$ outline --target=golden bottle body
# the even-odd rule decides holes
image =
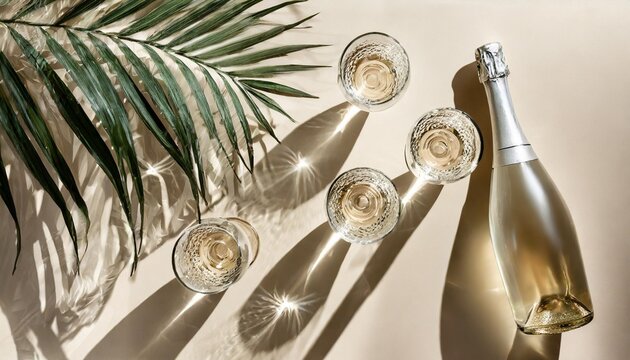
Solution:
[[[527,334],[548,334],[564,332],[587,324],[593,319],[592,305],[576,232],[570,213],[560,193],[541,163],[521,129],[516,118],[507,84],[508,69],[504,60],[500,43],[486,44],[476,51],[480,79],[484,84],[489,104],[493,128],[494,156],[490,202],[490,231],[497,261],[518,328]]]

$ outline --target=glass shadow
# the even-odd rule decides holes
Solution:
[[[208,318],[219,303],[224,294],[220,293],[208,295],[200,294],[190,291],[180,284],[177,279],[173,279],[158,290],[139,305],[113,328],[87,355],[85,359],[158,359],[167,358],[174,359],[198,331]]]
[[[241,309],[238,322],[238,329],[242,343],[254,354],[272,352],[297,337],[316,315],[326,300],[349,248],[350,244],[340,239],[325,222],[320,225],[306,236],[281,259],[264,278]]]
[[[412,173],[408,172],[392,180],[401,194],[406,194],[402,198],[407,200],[404,205],[399,223],[391,234],[384,238],[379,246],[372,256],[361,274],[333,314],[303,359],[324,359],[367,298],[375,289],[406,243],[425,217],[437,199],[442,189],[442,185],[421,184]]]
[[[320,192],[335,178],[351,151],[368,117],[368,113],[360,110],[345,101],[311,118],[298,126],[264,157],[254,168],[252,176],[244,177],[242,186],[235,186],[235,200],[244,213],[258,212],[263,213],[270,211],[284,209],[292,209],[307,201]]]

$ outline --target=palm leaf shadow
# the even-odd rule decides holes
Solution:
[[[397,226],[392,233],[385,238],[372,256],[362,272],[316,339],[303,359],[324,359],[328,353],[365,301],[378,285],[406,243],[421,223],[437,199],[443,186],[425,184],[417,188],[418,181],[412,173],[408,172],[392,180],[402,194],[408,194],[409,199],[404,206],[401,218]]]
[[[120,209],[116,207],[116,196],[106,177],[83,147],[77,147],[78,140],[62,125],[54,124],[57,144],[64,154],[74,154],[67,159],[73,173],[78,174],[79,187],[90,207],[90,212],[98,225],[90,229],[90,245],[83,255],[82,277],[74,277],[72,257],[68,257],[63,228],[59,224],[60,214],[56,205],[32,179],[22,163],[9,151],[5,151],[7,162],[11,169],[9,178],[21,219],[29,219],[28,227],[23,228],[23,260],[18,265],[16,273],[12,276],[10,266],[15,255],[14,244],[10,241],[0,241],[0,305],[10,325],[13,339],[20,358],[29,358],[40,354],[47,358],[67,358],[61,345],[65,339],[73,336],[84,325],[97,317],[111,293],[111,287],[131,255],[124,223],[119,215]],[[147,229],[149,240],[143,250],[143,255],[149,253],[194,219],[193,200],[180,196],[185,193],[188,185],[182,175],[173,166],[173,161],[163,161],[167,155],[144,128],[139,127],[135,140],[146,148],[145,161],[155,166],[155,173],[148,175],[145,180],[149,210],[146,215],[151,224]],[[0,227],[8,229],[13,227],[11,217],[2,212]],[[36,340],[29,336],[32,331]]]
[[[460,221],[454,242],[447,272],[442,301],[440,335],[442,357],[446,360],[467,358],[494,359],[522,359],[527,358],[558,359],[561,337],[552,335],[525,336],[516,331],[516,335],[511,337],[515,330],[511,312],[496,263],[490,237],[488,212],[492,165],[492,152],[486,150],[475,172],[471,176],[467,197],[461,214]],[[471,115],[481,130],[486,146],[492,146],[492,133],[487,102],[483,87],[478,82],[475,62],[463,67],[456,73],[452,82],[455,106]]]
[[[368,117],[368,112],[359,111],[349,103],[344,102],[321,113],[306,121],[296,128],[264,157],[254,168],[253,175],[243,187],[242,193],[237,194],[238,203],[244,212],[253,211],[265,212],[271,210],[292,209],[307,201],[324,189],[335,177],[348,157]]]
[[[18,216],[23,219],[29,218],[29,226],[23,228],[23,261],[18,266],[18,271],[12,275],[10,269],[11,259],[14,254],[13,243],[10,239],[11,234],[6,234],[9,238],[0,240],[0,253],[2,257],[0,264],[0,306],[8,321],[19,358],[37,357],[38,353],[46,358],[59,359],[67,358],[61,344],[63,340],[75,332],[77,328],[73,322],[92,315],[91,308],[87,307],[87,313],[75,312],[75,308],[59,307],[58,299],[73,288],[91,289],[81,286],[81,279],[74,276],[72,261],[68,262],[66,251],[71,250],[63,247],[63,228],[59,227],[59,212],[54,202],[42,194],[43,190],[31,179],[22,163],[12,161],[9,179],[16,195],[16,202],[20,208]],[[11,218],[3,214],[0,218],[0,228],[11,228]],[[114,196],[109,188],[99,190],[99,196],[108,197]],[[94,175],[95,171],[88,168],[83,173],[88,180]],[[130,255],[125,250],[123,241],[121,253],[116,255],[123,257]],[[116,222],[117,216],[110,219],[112,226],[125,226]],[[102,299],[92,299],[96,304]],[[53,324],[56,324],[57,330],[53,332]],[[82,156],[77,154],[75,161]],[[32,196],[37,192],[41,196]],[[98,223],[94,228],[100,228]],[[104,284],[105,290],[109,286]]]
[[[158,290],[138,306],[113,328],[87,355],[85,359],[136,359],[175,358],[198,331],[219,303],[224,293],[208,295],[197,294],[183,287],[177,280],[173,279]]]

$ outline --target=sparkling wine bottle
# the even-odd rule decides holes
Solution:
[[[593,318],[592,305],[574,225],[566,204],[523,133],[515,115],[507,82],[508,70],[500,43],[490,43],[477,49],[476,54],[479,79],[484,84],[489,104],[493,133],[494,156],[490,202],[490,230],[495,254],[518,328],[527,334],[547,334],[564,332],[588,324]]]

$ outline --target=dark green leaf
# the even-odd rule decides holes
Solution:
[[[297,89],[281,84],[269,81],[259,80],[252,80],[247,79],[241,80],[241,84],[242,83],[256,89],[270,93],[286,96],[293,97],[314,98],[318,97],[309,94]]]
[[[328,67],[329,66],[307,65],[302,65],[291,64],[287,65],[275,65],[252,68],[233,71],[228,72],[229,76],[244,78],[259,78],[272,77],[276,75],[289,73],[303,71],[307,71],[315,69]]]
[[[94,24],[90,26],[90,29],[97,29],[108,25],[112,23],[122,19],[128,16],[133,14],[139,10],[144,8],[151,4],[154,0],[127,0],[121,4],[117,7],[104,15],[104,16],[97,20]]]
[[[235,109],[236,113],[241,125],[242,130],[244,134],[247,146],[248,157],[249,163],[249,169],[253,169],[254,158],[253,157],[253,141],[251,133],[247,119],[239,98],[226,78],[219,73],[219,74],[223,81],[226,89],[231,99]]]
[[[174,76],[163,60],[152,47],[145,45],[145,49],[149,54],[156,65],[164,82],[170,96],[173,105],[177,110],[178,117],[184,125],[187,133],[187,139],[190,150],[192,152],[194,160],[197,166],[199,186],[202,199],[207,203],[206,192],[204,166],[200,153],[199,143],[193,120],[187,106],[186,101],[181,89]]]
[[[19,77],[4,54],[0,51],[0,71],[7,87],[13,98],[20,114],[28,128],[41,150],[55,170],[64,185],[86,219],[86,235],[90,226],[90,220],[87,206],[81,195],[75,180],[69,167],[55,143],[51,133],[40,113],[38,107]]]
[[[217,141],[221,151],[222,151],[236,175],[236,170],[233,163],[224,146],[218,134],[209,105],[202,88],[197,79],[192,71],[185,63],[175,56],[171,58],[176,62],[186,81],[191,86],[193,95],[195,97],[198,108],[211,138],[213,138]]]
[[[125,94],[143,122],[160,143],[173,158],[178,165],[182,168],[184,172],[193,171],[187,165],[181,152],[177,145],[160,119],[133,80],[124,68],[122,64],[106,44],[95,36],[90,33],[90,38],[97,48],[102,57],[109,65],[110,69],[117,77]]]
[[[29,3],[19,10],[17,14],[13,17],[13,21],[14,20],[18,19],[30,13],[51,3],[56,0],[31,0]]]
[[[277,26],[269,30],[259,33],[250,36],[219,47],[196,56],[196,58],[203,59],[209,59],[236,53],[249,48],[252,46],[263,42],[279,35],[286,31],[298,26],[316,16],[318,14],[314,14],[297,22],[287,25],[283,25]]]
[[[76,17],[84,14],[90,10],[102,4],[106,0],[83,0],[73,6],[62,15],[55,23],[55,25],[59,25],[64,23]]]
[[[90,60],[83,47],[76,44],[81,41],[73,38],[73,33],[67,32],[83,63],[82,66],[72,58],[68,52],[53,38],[47,32],[43,31],[47,44],[53,54],[69,73],[85,95],[109,136],[110,140],[115,151],[124,183],[124,161],[126,159],[132,173],[132,179],[136,188],[136,193],[142,194],[142,186],[140,181],[140,188],[137,187],[139,171],[132,140],[128,138],[125,132],[123,123],[128,121],[125,111],[121,112],[116,103],[121,101],[114,92],[113,96],[101,78],[105,75],[105,80],[110,87],[112,86],[105,74],[99,74],[103,71],[98,64]],[[138,248],[135,238],[135,231],[131,230],[134,235],[134,258],[132,266],[132,273],[136,266],[138,258]],[[139,195],[138,200],[141,204],[141,214],[143,211],[143,195]],[[132,218],[130,222],[132,229],[136,228]],[[139,236],[142,237],[142,228]]]
[[[95,87],[96,92],[92,93],[93,97],[101,97],[92,103],[94,107],[106,106],[108,110],[100,112],[100,118],[106,129],[109,125],[112,143],[122,155],[130,172],[136,195],[138,199],[140,214],[139,244],[137,249],[139,253],[143,240],[144,216],[144,191],[142,177],[134,144],[132,132],[130,128],[128,115],[120,98],[108,75],[103,69],[88,48],[79,37],[72,32],[66,31],[68,36],[82,63],[85,73]],[[136,258],[132,270],[137,264]],[[99,114],[99,110],[95,109],[95,113]],[[103,121],[104,116],[107,121]]]
[[[307,49],[326,46],[328,45],[316,44],[311,45],[291,45],[276,47],[269,49],[263,50],[241,55],[235,56],[207,64],[216,67],[226,67],[246,65],[256,63],[265,60],[285,56],[291,53]]]
[[[243,91],[245,90],[261,101],[265,106],[282,114],[288,118],[295,123],[295,120],[287,113],[283,110],[277,102],[268,96],[263,93],[256,90],[246,85],[245,84]]]
[[[20,125],[18,120],[9,104],[9,100],[3,88],[0,86],[0,124],[13,144],[15,151],[29,170],[33,177],[42,187],[59,208],[73,243],[75,254],[77,261],[77,272],[79,268],[78,263],[79,259],[78,252],[78,239],[73,219],[71,214],[60,191],[53,180],[30,140]]]
[[[289,5],[306,1],[307,0],[294,0],[282,3],[260,11],[252,14],[226,27],[208,35],[186,47],[181,48],[181,52],[190,52],[205,48],[211,45],[219,43],[232,38],[239,34],[246,29],[258,23],[260,18],[279,9]]]
[[[190,143],[188,133],[186,127],[183,123],[176,115],[170,105],[167,97],[163,89],[146,65],[142,61],[124,42],[117,40],[117,44],[126,58],[132,65],[144,85],[146,91],[164,116],[174,132],[178,140],[186,150],[182,152],[187,169],[192,169],[193,165],[190,153]],[[193,178],[189,176],[192,193],[196,203],[198,220],[200,219],[199,200],[199,189],[197,183]]]
[[[59,111],[74,133],[91,154],[99,166],[110,180],[119,198],[124,212],[130,224],[133,224],[130,201],[126,187],[113,157],[98,131],[80,105],[70,90],[41,54],[37,52],[31,44],[12,28],[8,27],[11,34],[29,61],[38,72],[49,92]]]
[[[245,0],[240,2],[236,2],[232,7],[229,7],[223,11],[205,20],[201,21],[190,29],[168,43],[169,48],[180,45],[218,28],[240,14],[247,9],[261,1],[262,0]]]
[[[192,25],[218,9],[228,2],[228,0],[207,0],[198,5],[192,10],[186,14],[172,22],[163,29],[150,36],[147,40],[152,41],[160,41]]]
[[[12,217],[15,225],[16,233],[16,256],[14,262],[12,273],[15,273],[16,268],[17,264],[21,251],[21,232],[19,222],[15,205],[8,178],[5,170],[5,166],[0,153],[0,196]]]
[[[201,69],[211,90],[221,118],[221,120],[226,130],[228,137],[233,149],[242,161],[246,168],[251,172],[251,171],[241,153],[238,145],[238,141],[233,123],[230,115],[229,108],[222,94],[218,85],[209,72],[205,67],[201,67]]]
[[[136,21],[128,27],[123,30],[120,34],[126,36],[145,30],[179,13],[179,11],[183,9],[190,4],[192,0],[169,0],[146,15]]]
[[[281,142],[276,136],[270,124],[265,117],[262,112],[258,107],[255,102],[249,94],[244,88],[239,85],[239,86],[250,108],[254,114],[257,121],[276,141]]]

